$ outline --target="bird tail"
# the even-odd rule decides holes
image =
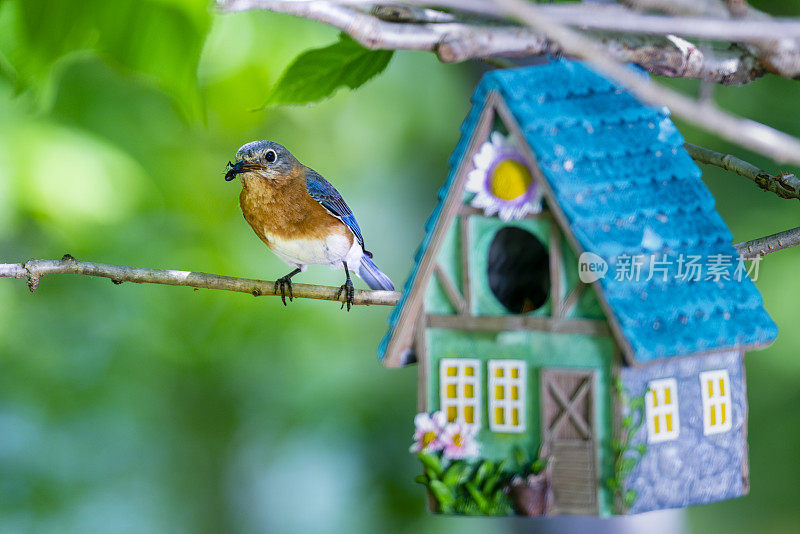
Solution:
[[[392,282],[376,265],[367,255],[363,255],[359,267],[358,274],[367,284],[372,290],[386,290],[393,291],[395,288]]]

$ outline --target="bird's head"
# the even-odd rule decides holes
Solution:
[[[272,141],[263,140],[247,143],[238,149],[235,163],[228,162],[226,169],[225,180],[230,181],[240,174],[243,180],[248,177],[257,177],[274,180],[288,178],[294,169],[300,165],[296,158],[283,146]]]

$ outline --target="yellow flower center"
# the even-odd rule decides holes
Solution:
[[[508,201],[522,196],[528,189],[532,181],[532,177],[526,166],[514,160],[504,160],[497,165],[492,172],[491,181],[491,194],[497,198]]]
[[[432,431],[427,431],[423,436],[422,442],[422,446],[425,447],[429,446],[436,438],[436,434]]]
[[[460,448],[463,447],[464,441],[464,437],[460,434],[454,434],[453,437],[453,443],[456,447]]]

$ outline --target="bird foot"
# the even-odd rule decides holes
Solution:
[[[340,287],[336,295],[336,298],[338,301],[344,292],[345,299],[342,303],[341,309],[343,309],[346,303],[347,309],[349,312],[354,302],[354,287],[352,281],[348,278],[344,284]]]
[[[274,294],[277,295],[280,288],[280,293],[283,304],[286,306],[286,290],[288,286],[289,301],[293,301],[293,297],[291,277],[289,276],[285,276],[276,280],[274,287]]]

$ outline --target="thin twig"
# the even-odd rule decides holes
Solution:
[[[723,4],[721,0],[706,0],[702,1],[692,0],[620,0],[619,3],[629,7],[638,11],[649,12],[657,12],[669,15],[700,16],[708,16],[712,17],[725,18],[730,16],[730,12]]]
[[[765,155],[777,161],[800,165],[800,140],[763,124],[727,113],[710,104],[702,105],[683,95],[659,85],[624,66],[611,57],[592,39],[560,24],[541,13],[536,5],[522,0],[496,0],[497,4],[503,7],[509,15],[517,18],[558,44],[566,52],[586,60],[594,68],[623,86],[641,100],[652,105],[666,105],[672,113],[688,122],[737,144]]]
[[[741,159],[729,154],[725,154],[688,143],[684,143],[684,147],[695,161],[705,164],[713,165],[730,171],[752,180],[762,189],[773,193],[784,199],[800,199],[800,180],[793,174],[780,173],[777,175],[773,175]]]
[[[0,264],[0,277],[26,279],[31,291],[35,291],[42,276],[53,274],[74,274],[110,278],[116,285],[125,282],[162,284],[176,286],[186,286],[202,289],[215,289],[247,293],[257,296],[275,296],[275,282],[218,275],[199,272],[132,267],[74,260],[69,254],[60,260],[33,259],[23,263]],[[353,305],[396,305],[401,293],[393,291],[378,291],[356,290]],[[293,298],[305,298],[338,301],[337,294],[339,288],[335,287],[293,283]]]
[[[727,8],[732,16],[738,18],[743,18],[747,16],[750,8],[746,0],[724,0]]]
[[[800,245],[800,227],[796,227],[788,230],[753,240],[736,244],[734,246],[740,255],[747,259],[752,259],[764,256],[773,252]]]

